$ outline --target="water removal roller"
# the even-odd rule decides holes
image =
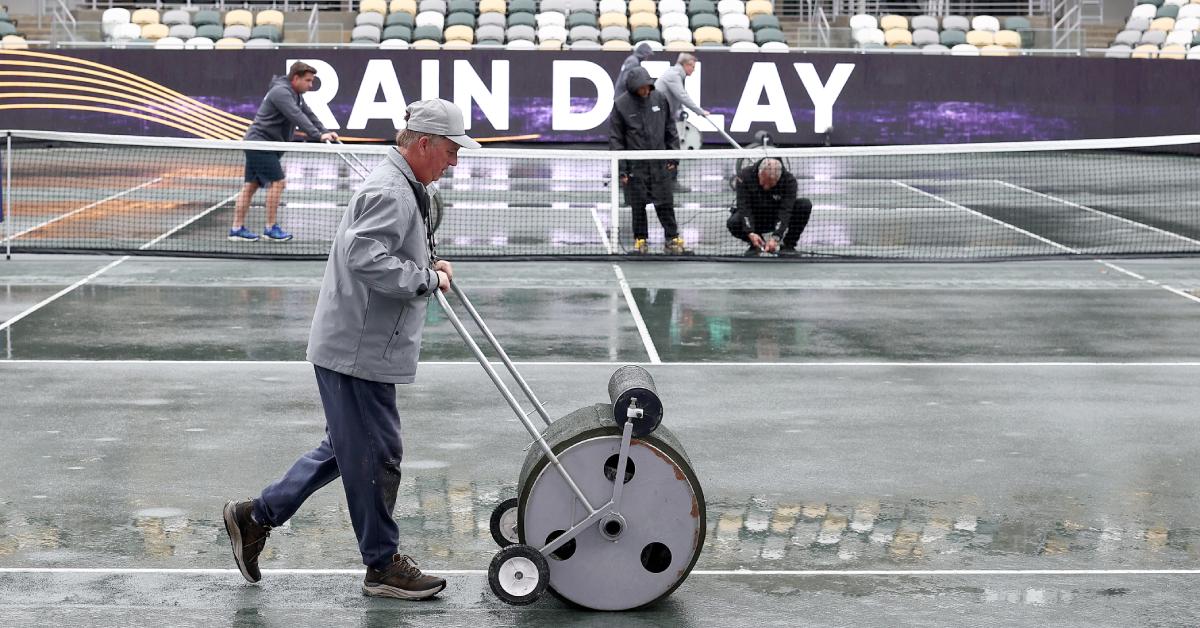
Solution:
[[[705,539],[706,514],[702,489],[684,449],[674,434],[661,425],[663,406],[650,373],[636,366],[622,367],[609,379],[609,402],[585,407],[553,422],[460,288],[452,284],[453,289],[534,408],[526,413],[460,321],[441,292],[436,295],[449,320],[533,439],[518,481],[518,499],[501,502],[491,517],[492,536],[502,548],[489,564],[488,579],[492,591],[507,604],[532,604],[546,589],[579,606],[600,610],[627,610],[665,598],[688,577],[698,558]],[[536,412],[547,425],[541,432],[529,417]]]

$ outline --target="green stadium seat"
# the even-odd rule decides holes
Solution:
[[[0,8],[0,22],[11,22],[10,18],[6,11]]]
[[[715,4],[710,0],[692,0],[688,4],[688,16],[695,16],[699,14],[710,14],[716,17],[717,13],[717,9]],[[717,25],[719,26],[719,20]]]
[[[447,16],[445,24],[447,28],[451,26],[461,25],[473,28],[475,27],[475,17],[473,13],[459,12],[454,12]]]
[[[523,26],[536,27],[536,19],[534,14],[525,12],[515,13],[509,13],[507,25],[510,27],[515,26]]]
[[[765,28],[773,28],[780,29],[780,24],[778,18],[773,15],[758,15],[750,20],[751,28],[756,31]]]
[[[1022,30],[1031,28],[1031,23],[1027,18],[1018,16],[1005,17],[1003,24],[1005,30],[1021,31]]]
[[[19,34],[16,28],[12,23],[5,21],[0,21],[0,37]]]
[[[523,13],[534,14],[537,12],[536,8],[536,4],[534,0],[510,0],[508,7],[508,12],[511,18],[512,14],[517,13]]]
[[[635,44],[642,41],[652,41],[661,42],[661,34],[659,29],[650,27],[641,27],[634,29],[631,40]]]
[[[718,17],[714,14],[703,13],[692,16],[690,25],[693,30],[703,27],[715,27],[720,28],[720,22]]]
[[[193,16],[192,23],[195,27],[199,28],[205,25],[221,25],[222,21],[220,13],[214,10],[200,10]]]
[[[450,0],[448,6],[447,12],[451,14],[461,12],[469,13],[473,16],[476,12],[476,2],[473,0]]]
[[[262,25],[252,28],[250,38],[253,39],[266,39],[274,43],[279,43],[282,38],[282,33],[277,27],[270,25]]]
[[[396,26],[404,26],[410,29],[414,26],[414,15],[404,12],[398,12],[387,15],[385,22],[385,27]]]
[[[1156,7],[1160,7],[1164,5],[1164,0],[1138,0],[1136,4],[1148,4],[1152,5]]]
[[[412,29],[407,26],[399,24],[386,27],[382,35],[381,39],[385,41],[391,39],[399,39],[408,42],[412,42]]]
[[[958,30],[945,30],[940,33],[940,44],[952,48],[953,46],[966,43],[966,33]]]
[[[1173,18],[1177,17],[1180,9],[1179,5],[1167,4],[1158,8],[1156,14],[1156,18],[1168,17]]]
[[[207,23],[197,27],[197,37],[202,37],[216,41],[222,39],[224,36],[224,30],[219,24],[213,23]]]
[[[596,16],[592,14],[584,12],[575,12],[570,15],[567,20],[566,26],[568,29],[580,26],[590,26],[598,29],[598,24]]]
[[[761,44],[769,42],[781,42],[786,43],[786,38],[782,30],[775,28],[764,28],[754,33],[755,41],[757,44]]]
[[[432,40],[441,43],[443,35],[443,30],[434,26],[420,26],[412,34],[413,41],[422,40]]]

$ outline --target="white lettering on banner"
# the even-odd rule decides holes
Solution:
[[[440,98],[440,66],[439,61],[427,59],[422,61],[421,66],[421,100],[427,100]]]
[[[827,133],[832,126],[833,106],[854,69],[854,64],[840,63],[835,65],[827,83],[822,84],[814,66],[808,63],[795,63],[794,67],[814,105],[814,133]]]
[[[509,61],[503,60],[491,61],[492,86],[490,90],[467,60],[454,60],[454,103],[463,111],[466,129],[471,129],[472,119],[472,101],[478,104],[481,111],[496,131],[509,129]]]
[[[367,64],[347,125],[347,129],[364,129],[371,119],[390,119],[395,128],[403,128],[407,102],[402,91],[391,60],[383,59],[371,59]],[[376,95],[382,87],[383,101],[375,101]]]
[[[769,62],[754,62],[752,66],[746,82],[730,128],[734,132],[747,132],[753,122],[773,122],[778,132],[785,133],[796,133],[796,128],[776,65]],[[768,101],[765,105],[760,103],[764,90]]]
[[[317,70],[317,77],[320,84],[320,88],[311,90],[302,96],[306,104],[318,118],[325,128],[332,130],[341,128],[328,105],[335,97],[339,88],[338,74],[331,64],[315,59],[287,59],[285,63],[284,76],[292,64],[298,61],[302,61]]]
[[[612,77],[600,66],[592,62],[576,60],[554,60],[552,68],[552,129],[558,131],[570,131],[591,130],[603,124],[611,112],[614,95]],[[597,91],[597,98],[592,109],[585,112],[572,112],[571,107],[571,79],[583,79],[593,83]]]

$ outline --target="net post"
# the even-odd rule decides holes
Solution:
[[[610,158],[610,232],[609,236],[612,249],[610,252],[615,254],[619,247],[618,231],[619,217],[619,188],[620,184],[619,169],[619,160],[615,158]]]
[[[11,222],[12,200],[11,184],[12,176],[12,136],[11,132],[6,132],[5,165],[5,176],[4,207],[0,221],[4,223],[6,252],[6,261],[11,261]]]

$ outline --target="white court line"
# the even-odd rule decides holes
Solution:
[[[71,211],[65,214],[44,222],[12,235],[7,240],[15,239],[54,223],[68,218],[74,215],[133,192],[162,181],[163,177],[158,177],[134,187],[123,191],[87,205]]]
[[[628,282],[620,266],[614,263],[612,269],[618,281],[628,307],[634,318],[635,324],[648,355],[651,364],[660,364],[661,360],[638,307],[634,299]],[[615,251],[614,244],[609,238],[597,213],[595,208],[591,208],[593,220],[608,254],[612,255]]]
[[[97,277],[103,274],[132,257],[127,255],[118,259],[58,292],[21,312],[0,324],[0,331],[4,330]],[[205,210],[200,214],[160,236],[142,245],[138,250],[143,250],[156,243],[223,205],[236,196],[235,194]]]
[[[934,194],[919,189],[899,181],[893,181],[897,185],[930,197],[948,205],[965,211],[1060,249],[1081,256],[1081,251],[1056,242],[1043,237],[959,204]],[[1095,262],[1129,276],[1200,304],[1200,297],[1155,280],[1153,280],[1102,259],[1096,258]]]
[[[804,577],[887,576],[1014,576],[1037,575],[1077,576],[1118,575],[1200,575],[1200,569],[996,569],[957,570],[953,569],[903,570],[763,570],[738,569],[734,570],[693,570],[689,575],[698,576],[799,576]],[[0,574],[117,574],[136,575],[141,574],[164,575],[241,575],[237,569],[213,568],[20,568],[0,568]],[[261,569],[263,575],[362,575],[363,569]],[[432,574],[455,575],[487,575],[487,570],[435,570],[425,570]]]
[[[1133,367],[1143,368],[1178,367],[1200,367],[1200,361],[1154,362],[1098,362],[1094,361],[1062,362],[892,362],[870,361],[766,362],[672,362],[655,363],[663,367],[703,367],[774,368],[788,367],[811,368],[848,367],[964,367],[978,368],[999,367],[1003,368],[1022,367]],[[220,360],[70,359],[24,359],[0,360],[0,364],[121,365],[203,365],[226,366],[312,366],[308,361]],[[513,361],[515,365],[561,367],[617,366],[627,364],[644,365],[650,362],[628,361]],[[478,361],[421,361],[420,366],[454,366],[477,367]],[[501,361],[488,361],[493,365],[502,365]]]

